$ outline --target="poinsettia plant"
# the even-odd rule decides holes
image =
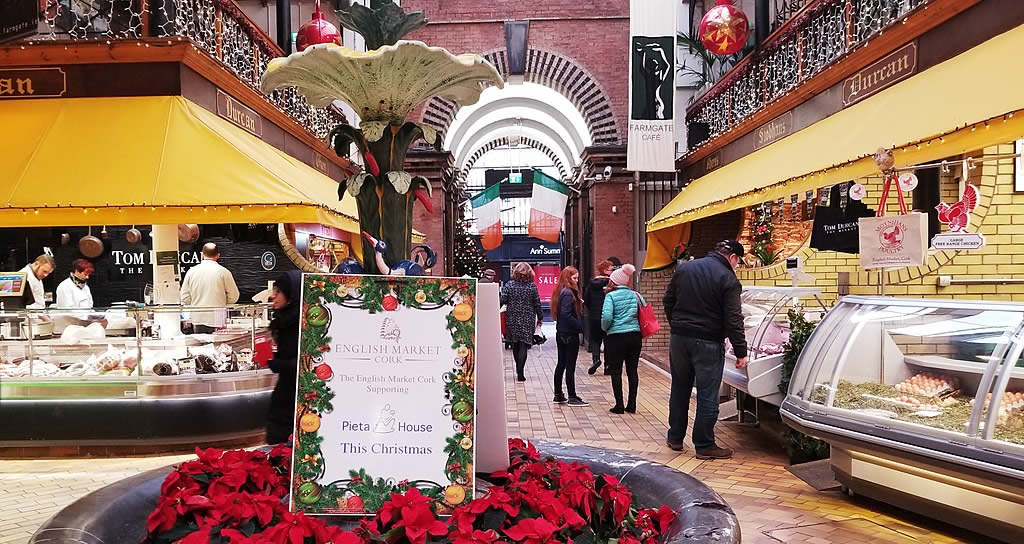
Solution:
[[[510,468],[491,475],[494,483],[484,495],[451,510],[442,499],[423,494],[418,488],[401,481],[372,517],[361,521],[359,528],[352,532],[328,525],[321,519],[287,511],[289,448],[278,447],[268,453],[243,451],[197,450],[198,460],[183,464],[166,478],[156,507],[147,520],[149,534],[143,544],[198,543],[248,544],[253,543],[325,544],[553,544],[557,543],[596,544],[616,540],[621,544],[655,544],[673,521],[677,513],[666,505],[659,508],[637,508],[630,490],[611,475],[596,476],[586,464],[562,462],[550,457],[543,459],[533,445],[520,439],[509,440]]]

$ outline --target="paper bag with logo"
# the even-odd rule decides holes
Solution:
[[[892,216],[884,216],[886,200],[895,175],[887,177],[879,205],[878,216],[859,219],[860,263],[863,268],[881,268],[919,266],[923,265],[927,257],[928,241],[928,214],[916,212],[908,213],[902,193],[897,186],[901,214]]]

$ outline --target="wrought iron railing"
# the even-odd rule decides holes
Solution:
[[[104,39],[113,40],[179,36],[190,39],[198,48],[219,61],[242,81],[256,90],[270,60],[284,54],[277,44],[231,0],[46,0],[45,9],[41,17],[41,33],[31,39],[68,40]],[[331,128],[341,120],[327,109],[314,108],[291,88],[265,95],[267,99],[318,138],[324,140]]]
[[[926,4],[926,0],[778,0],[776,10],[783,3],[785,10],[778,11],[780,28],[759,50],[742,61],[703,96],[687,109],[687,123],[699,122],[707,124],[708,137],[693,148],[690,152],[724,134],[827,68],[858,46],[902,20],[913,11]],[[798,13],[797,19],[787,23],[780,15]]]

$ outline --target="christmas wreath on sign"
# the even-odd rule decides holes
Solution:
[[[437,511],[446,512],[469,501],[473,484],[475,321],[475,280],[333,275],[305,275],[304,280],[297,407],[293,463],[292,501],[295,506],[311,513],[337,513],[358,514],[378,511],[392,493],[404,493],[412,489],[436,502]],[[453,434],[447,438],[444,452],[448,455],[444,473],[449,482],[415,481],[397,481],[375,478],[362,468],[349,471],[349,478],[322,485],[319,481],[327,472],[321,448],[323,439],[319,432],[322,415],[331,412],[334,395],[327,384],[333,377],[332,368],[323,361],[324,353],[330,352],[331,338],[327,335],[332,317],[328,304],[365,310],[372,314],[397,310],[400,306],[431,311],[448,306],[447,325],[457,357],[449,370],[442,375],[447,403],[443,412],[453,420]]]

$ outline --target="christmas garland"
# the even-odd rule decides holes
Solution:
[[[473,482],[475,322],[475,280],[333,275],[305,275],[304,280],[297,409],[293,462],[292,507],[311,513],[338,513],[359,514],[376,512],[392,493],[403,493],[413,488],[436,502],[436,508],[442,512],[466,503],[471,499]],[[448,456],[444,472],[449,481],[445,484],[427,481],[394,481],[374,477],[362,469],[349,471],[349,478],[322,485],[318,482],[327,472],[321,449],[323,438],[319,433],[322,415],[331,411],[334,394],[326,383],[334,377],[331,367],[323,362],[324,354],[330,351],[331,338],[327,334],[332,319],[328,304],[362,309],[372,314],[397,310],[399,306],[424,310],[436,310],[449,305],[452,309],[446,317],[448,330],[458,358],[452,368],[442,375],[447,404],[443,411],[453,419],[453,434],[447,438],[444,451]]]

